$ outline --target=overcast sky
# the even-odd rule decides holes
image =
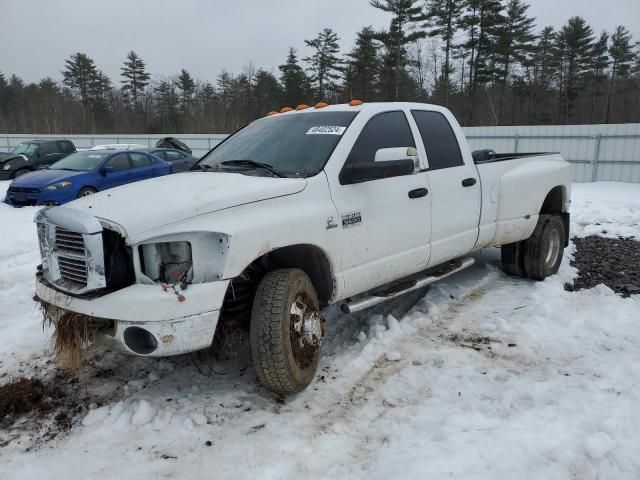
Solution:
[[[128,51],[135,50],[145,61],[153,76],[171,75],[184,68],[198,78],[213,81],[223,68],[236,73],[249,63],[275,71],[285,58],[289,45],[297,48],[302,57],[308,53],[303,40],[311,38],[324,27],[330,27],[340,35],[343,53],[349,51],[357,31],[367,24],[378,28],[388,26],[389,16],[369,6],[367,0],[145,0],[0,0],[0,72],[7,74],[15,73],[27,81],[35,81],[45,76],[60,79],[64,60],[77,51],[88,54],[112,79],[117,80],[122,62]],[[611,31],[616,25],[623,24],[632,32],[635,40],[640,40],[640,0],[529,0],[531,14],[536,17],[538,26],[551,25],[558,27],[574,14],[584,17],[596,33],[604,29]]]

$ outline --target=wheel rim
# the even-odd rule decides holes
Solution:
[[[561,242],[560,233],[557,229],[553,229],[549,235],[548,249],[546,257],[545,262],[546,267],[551,268],[556,263],[561,247]]]
[[[82,192],[81,193],[79,196],[80,198],[89,196],[93,194],[94,192],[90,190],[86,190]]]
[[[322,337],[324,334],[324,319],[320,313],[313,307],[313,304],[304,293],[298,293],[291,305],[290,312],[290,339],[293,358],[301,369],[306,369],[312,366],[316,361],[319,355]]]

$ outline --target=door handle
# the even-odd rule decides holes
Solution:
[[[408,196],[410,199],[414,199],[424,197],[428,194],[428,189],[426,188],[417,188],[419,189],[415,189],[408,192]]]
[[[476,178],[470,177],[472,178],[467,178],[463,180],[462,181],[462,185],[463,187],[467,187],[475,185],[477,181]]]

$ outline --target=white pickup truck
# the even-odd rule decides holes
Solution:
[[[352,103],[345,105],[306,107],[271,114],[237,131],[203,157],[191,172],[156,178],[82,198],[62,207],[43,208],[36,216],[42,259],[37,275],[36,295],[48,311],[89,322],[98,337],[126,352],[146,356],[169,356],[211,347],[215,332],[233,323],[247,326],[257,375],[264,387],[283,395],[303,390],[312,380],[318,364],[325,323],[319,309],[339,302],[346,313],[361,310],[424,286],[472,265],[471,251],[501,245],[504,270],[509,274],[541,280],[557,271],[569,236],[570,166],[557,154],[497,154],[489,150],[472,153],[457,121],[446,108],[418,103]]]

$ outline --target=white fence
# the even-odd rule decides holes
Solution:
[[[604,181],[618,181],[640,183],[640,124],[618,124],[612,125],[523,126],[505,127],[469,127],[463,128],[473,150],[488,148],[501,152],[559,152],[574,166],[574,181],[579,182]],[[7,149],[19,142],[35,138],[66,138],[72,140],[79,148],[88,148],[97,144],[116,143],[138,143],[153,146],[160,137],[173,136],[183,140],[194,152],[194,156],[201,156],[227,136],[220,134],[97,135],[0,135],[0,150]]]

